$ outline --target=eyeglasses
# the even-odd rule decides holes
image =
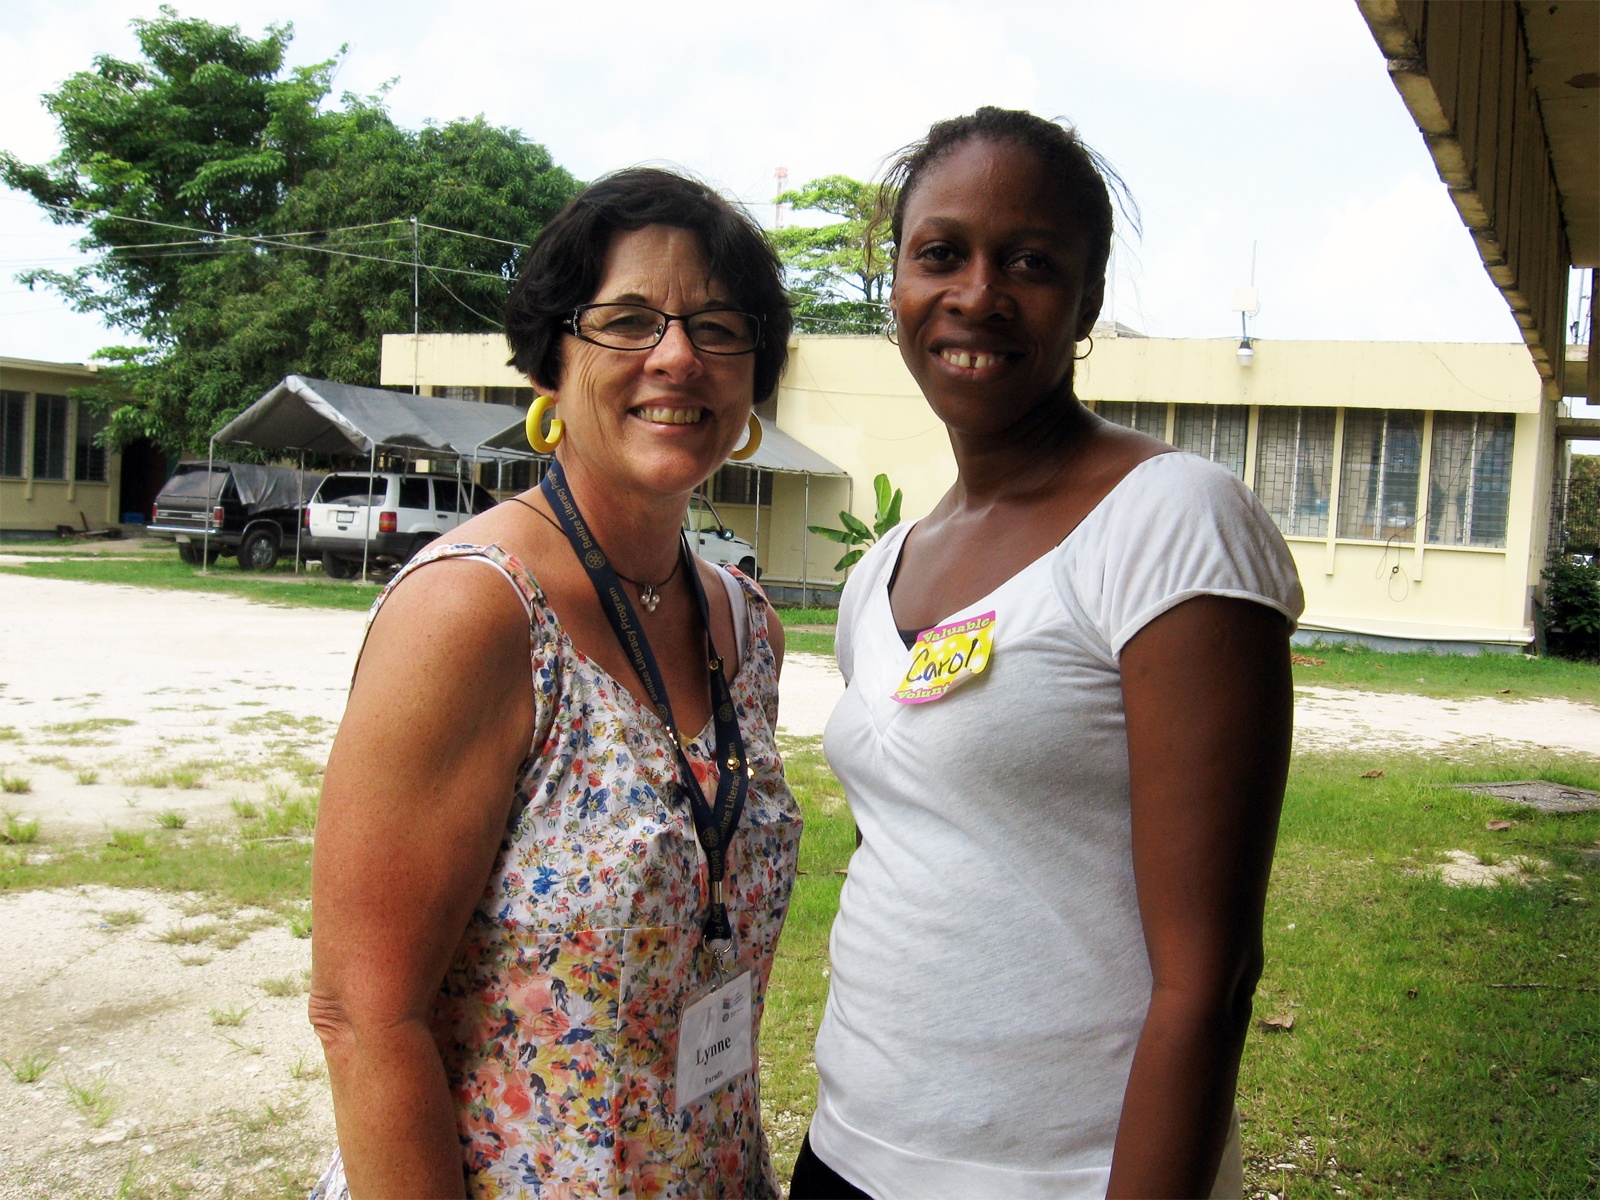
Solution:
[[[716,355],[740,355],[754,352],[760,344],[761,317],[734,309],[714,308],[688,314],[671,314],[644,305],[612,303],[580,305],[565,324],[569,332],[580,339],[602,347],[627,351],[650,350],[662,342],[670,322],[681,322],[690,341],[697,350]]]

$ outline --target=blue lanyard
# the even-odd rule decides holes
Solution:
[[[709,805],[685,753],[683,741],[672,712],[665,683],[638,617],[605,553],[589,531],[567,487],[559,462],[552,461],[540,487],[595,589],[605,615],[639,677],[654,708],[671,734],[678,765],[678,789],[688,800],[696,832],[707,859],[711,903],[704,927],[705,942],[720,959],[731,953],[733,935],[724,898],[727,849],[740,818],[748,790],[749,770],[723,660],[717,655],[711,638],[709,608],[704,588],[686,542],[680,537],[680,552],[696,598],[704,634],[709,671],[718,776],[715,803]]]

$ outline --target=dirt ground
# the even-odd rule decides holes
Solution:
[[[311,944],[263,913],[209,910],[202,898],[133,890],[80,888],[0,896],[0,1056],[19,1069],[31,1058],[50,1065],[30,1084],[0,1069],[0,1196],[285,1195],[315,1172],[335,1142],[320,1048],[306,1021],[302,986]],[[314,782],[340,714],[363,623],[359,613],[267,607],[235,598],[0,576],[0,773],[28,779],[32,791],[0,797],[3,806],[42,823],[42,844],[104,835],[106,829],[151,829],[160,813],[179,812],[191,829],[234,822],[231,800],[251,804]],[[1600,710],[1567,701],[1444,700],[1307,687],[1297,697],[1297,745],[1304,749],[1494,747],[1600,754]],[[791,735],[819,734],[844,683],[827,658],[794,654],[784,670],[780,722]],[[187,943],[180,932],[214,920],[229,936]],[[99,1104],[99,1125],[79,1111]]]

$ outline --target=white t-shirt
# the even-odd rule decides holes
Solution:
[[[827,724],[824,745],[865,839],[853,857],[831,937],[832,979],[815,1051],[820,1093],[810,1141],[822,1161],[879,1200],[1104,1195],[1129,1068],[1148,1004],[1151,979],[1131,863],[1129,771],[1119,665],[1123,645],[1149,621],[1195,595],[1227,595],[1266,604],[1294,622],[1304,605],[1296,570],[1282,538],[1251,492],[1227,471],[1193,455],[1168,452],[1137,465],[1064,541],[982,599],[948,618],[996,613],[992,654],[985,672],[931,704],[904,705],[890,698],[910,659],[893,619],[886,586],[909,526],[898,526],[861,560],[842,597],[836,651],[849,688]]]

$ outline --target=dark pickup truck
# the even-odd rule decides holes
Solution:
[[[323,479],[323,474],[273,466],[183,461],[156,497],[146,534],[175,540],[182,560],[193,565],[214,561],[221,555],[237,555],[241,570],[269,570],[283,552],[292,554],[304,507]]]

